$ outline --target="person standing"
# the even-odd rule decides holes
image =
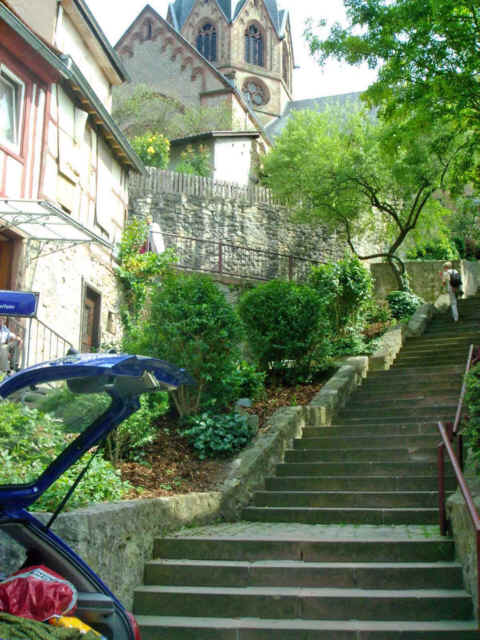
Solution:
[[[459,273],[453,268],[452,263],[449,261],[444,263],[441,275],[443,285],[445,286],[449,296],[451,310],[454,322],[458,321],[459,317],[457,305],[457,297],[461,297],[461,279]]]
[[[0,372],[8,372],[10,369],[10,350],[13,346],[20,348],[22,343],[22,339],[11,331],[4,323],[4,318],[0,316]]]

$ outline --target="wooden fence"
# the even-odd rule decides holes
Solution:
[[[272,205],[279,204],[269,189],[259,186],[243,186],[233,183],[217,181],[212,179],[194,175],[190,175],[168,170],[164,170],[148,167],[145,175],[134,175],[130,177],[129,187],[130,193],[137,196],[158,193],[183,193],[199,197],[228,199],[245,201],[251,204],[260,203]]]

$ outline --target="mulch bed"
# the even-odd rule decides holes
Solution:
[[[178,422],[167,416],[163,416],[158,426],[157,440],[148,447],[143,461],[123,463],[120,467],[122,478],[130,483],[133,488],[126,498],[151,498],[217,490],[225,477],[230,460],[200,460],[185,438],[180,435]],[[321,388],[324,382],[310,385],[298,385],[291,387],[275,387],[267,388],[265,398],[255,403],[249,411],[259,416],[259,432],[265,432],[268,428],[268,418],[279,408],[287,406],[307,405]]]

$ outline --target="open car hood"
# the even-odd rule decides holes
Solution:
[[[193,380],[185,371],[160,360],[142,356],[102,354],[76,354],[25,369],[0,383],[0,471],[14,460],[19,447],[31,447],[34,452],[34,461],[26,477],[20,478],[17,484],[0,484],[0,510],[22,509],[31,505],[70,467],[88,451],[104,440],[108,434],[139,407],[139,396],[145,392],[174,390],[185,384],[193,384]],[[52,437],[58,446],[52,448]]]

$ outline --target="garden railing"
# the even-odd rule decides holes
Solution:
[[[443,536],[447,535],[450,524],[447,518],[446,509],[445,474],[445,452],[446,452],[455,475],[458,486],[464,498],[475,532],[477,560],[477,611],[480,615],[480,518],[464,476],[463,437],[459,430],[460,425],[463,414],[463,406],[466,387],[466,377],[472,366],[480,361],[480,349],[470,345],[460,396],[454,422],[450,422],[445,425],[441,422],[437,423],[441,438],[438,448],[438,483],[440,531]],[[458,448],[458,456],[455,452],[452,443],[456,437]]]
[[[261,248],[255,248],[236,245],[219,240],[207,240],[161,232],[161,236],[165,247],[173,249],[177,259],[176,264],[177,268],[193,271],[209,272],[232,277],[256,279],[265,281],[280,278],[297,281],[306,280],[312,266],[318,266],[321,262],[292,255],[280,253]]]

